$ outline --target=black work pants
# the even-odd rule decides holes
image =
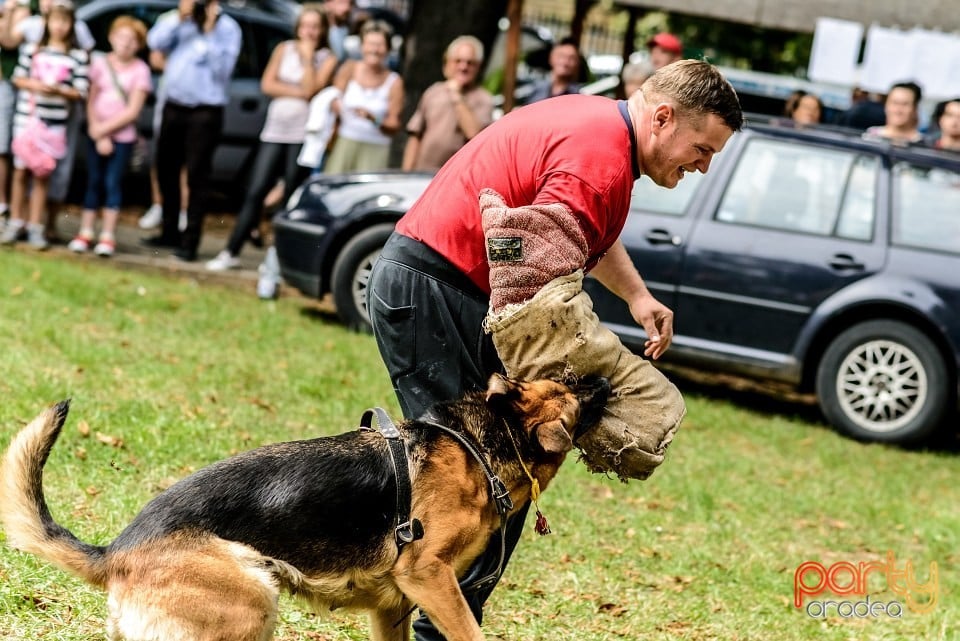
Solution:
[[[490,337],[481,327],[489,305],[488,296],[438,254],[421,243],[395,233],[388,240],[372,272],[367,292],[367,304],[377,344],[406,418],[418,418],[435,402],[459,398],[466,392],[486,389],[489,376],[504,371]],[[501,555],[501,537],[498,531],[461,580],[466,585],[495,571]],[[528,503],[508,520],[505,535],[505,565],[521,536],[528,507]],[[442,641],[443,637],[425,615],[412,624],[417,641]],[[478,622],[482,622],[482,607],[496,585],[465,594],[469,606]]]
[[[302,167],[296,162],[303,144],[297,143],[293,144],[261,142],[250,174],[248,190],[243,204],[239,212],[226,248],[232,256],[238,256],[251,233],[258,225],[261,219],[263,200],[281,175],[285,181],[283,203],[287,200],[292,192],[309,174],[309,168]]]
[[[223,106],[203,106],[189,107],[167,100],[164,106],[156,153],[157,175],[163,203],[162,237],[168,241],[177,242],[182,249],[195,254],[201,239],[203,220],[209,206],[209,177],[211,172],[213,155],[220,138],[223,122]],[[186,167],[189,192],[186,229],[181,234],[178,225],[181,198],[180,189],[180,169]]]

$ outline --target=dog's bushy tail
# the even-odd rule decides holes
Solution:
[[[0,517],[10,546],[36,555],[82,578],[91,584],[102,587],[105,579],[103,568],[104,548],[84,543],[64,527],[55,522],[49,511],[44,497],[42,485],[43,468],[65,422],[69,408],[69,401],[63,401],[45,410],[14,437],[0,464]]]

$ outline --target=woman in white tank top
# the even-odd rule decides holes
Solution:
[[[316,93],[329,84],[336,66],[336,60],[328,47],[328,21],[322,5],[304,5],[295,25],[295,39],[277,44],[261,78],[261,89],[271,100],[260,136],[260,142],[249,178],[247,194],[225,249],[205,265],[209,271],[220,271],[240,267],[237,257],[246,241],[258,232],[263,199],[281,176],[284,180],[284,201],[309,173],[309,168],[299,167],[297,160],[304,138],[310,100]]]
[[[404,96],[402,80],[398,74],[388,69],[387,59],[392,31],[387,23],[372,19],[361,28],[361,60],[344,62],[333,83],[342,93],[341,97],[333,102],[332,109],[338,115],[339,121],[336,137],[323,170],[328,173],[383,169],[388,167],[391,138],[402,127],[400,118]]]

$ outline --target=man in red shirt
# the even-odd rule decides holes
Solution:
[[[742,125],[743,118],[736,93],[715,67],[703,61],[684,60],[659,70],[627,102],[580,95],[559,97],[515,110],[481,132],[446,163],[417,202],[399,222],[375,266],[368,290],[368,308],[377,341],[405,416],[415,419],[436,402],[460,397],[466,391],[484,389],[490,374],[505,370],[502,350],[485,330],[485,319],[528,301],[556,278],[586,270],[629,304],[632,314],[648,335],[645,356],[656,359],[670,346],[674,313],[652,296],[618,238],[625,222],[634,181],[645,175],[662,187],[674,188],[687,171],[707,171],[713,156]],[[463,579],[464,583],[497,571],[502,555],[498,534]],[[678,424],[683,412],[680,394],[668,383],[659,387],[673,413],[662,420]],[[509,521],[505,537],[508,558],[521,534],[526,506]],[[467,591],[467,601],[479,623],[491,585]],[[413,624],[418,641],[444,638],[424,616]],[[549,334],[549,327],[530,327],[530,333]],[[652,366],[644,376],[666,379]]]

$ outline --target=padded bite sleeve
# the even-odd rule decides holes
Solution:
[[[588,254],[586,239],[573,213],[564,204],[534,205],[510,208],[499,194],[491,189],[483,189],[479,197],[482,224],[487,248],[487,256],[490,269],[491,307],[495,312],[510,304],[521,303],[532,298],[540,288],[557,276],[569,274],[585,266]]]
[[[676,387],[648,361],[624,347],[617,336],[601,324],[592,307],[592,301],[582,288],[583,272],[579,270],[572,274],[556,278],[543,287],[528,301],[520,305],[512,305],[500,312],[489,311],[485,324],[509,376],[521,379],[551,378],[557,380],[594,375],[606,376],[611,384],[612,392],[600,423],[577,439],[576,444],[582,453],[581,457],[593,472],[614,472],[622,479],[645,479],[664,461],[665,453],[685,413],[684,401]]]

